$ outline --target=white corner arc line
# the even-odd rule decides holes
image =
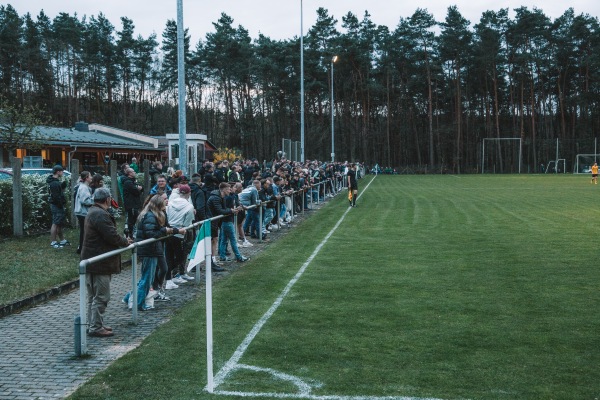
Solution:
[[[247,335],[243,341],[238,347],[232,356],[216,375],[214,379],[214,387],[215,389],[224,382],[227,377],[236,366],[243,355],[251,343],[266,323],[279,307],[292,288],[304,273],[308,266],[333,234],[341,224],[348,213],[352,208],[348,207],[336,224],[317,247],[286,286],[279,296],[265,314],[260,318]],[[361,197],[375,179],[373,178],[357,198]]]

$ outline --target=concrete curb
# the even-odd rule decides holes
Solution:
[[[48,301],[61,295],[69,292],[75,289],[79,288],[79,279],[77,279],[70,281],[46,290],[41,293],[15,301],[6,305],[0,305],[0,318],[16,313],[22,310]],[[128,260],[122,263],[122,267],[131,266],[131,260]]]
[[[70,281],[49,289],[41,293],[28,297],[24,298],[0,307],[0,318],[4,317],[22,310],[29,307],[45,302],[79,287],[79,281],[78,279]]]

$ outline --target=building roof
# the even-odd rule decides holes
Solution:
[[[77,128],[64,128],[44,126],[37,127],[40,136],[40,140],[49,145],[59,145],[75,147],[75,146],[104,148],[109,147],[123,147],[132,149],[147,150],[158,150],[158,139],[152,137],[97,124],[82,124],[78,123]]]

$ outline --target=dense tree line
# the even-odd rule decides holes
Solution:
[[[436,21],[426,9],[418,9],[408,18],[401,17],[394,30],[373,23],[366,12],[361,18],[349,12],[341,18],[341,32],[336,19],[323,8],[317,10],[317,20],[305,37],[306,158],[329,159],[331,123],[331,56],[340,56],[334,70],[336,151],[337,159],[359,160],[399,167],[441,168],[458,173],[475,171],[481,160],[482,138],[522,137],[524,163],[532,168],[554,157],[556,138],[560,139],[562,157],[571,160],[576,153],[593,151],[592,143],[600,126],[600,30],[597,17],[576,14],[572,8],[553,21],[538,9],[517,8],[512,19],[506,9],[483,12],[480,20],[471,25],[453,5],[443,21]],[[177,131],[177,76],[176,22],[167,20],[160,45],[156,36],[136,36],[134,21],[122,16],[118,29],[102,14],[80,18],[63,12],[51,20],[42,10],[37,16],[19,15],[11,5],[0,6],[0,95],[22,105],[39,105],[58,125],[71,126],[80,119],[154,135]],[[269,158],[279,149],[282,138],[300,139],[300,38],[273,40],[262,35],[256,39],[224,13],[207,36],[193,46],[186,31],[185,46],[188,130],[207,134],[217,146],[237,147],[246,155]],[[513,155],[491,146],[499,160],[509,164]]]

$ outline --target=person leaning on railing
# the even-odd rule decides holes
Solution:
[[[94,203],[88,211],[84,224],[84,238],[81,251],[81,260],[88,259],[116,249],[128,246],[133,239],[127,239],[118,234],[115,218],[107,211],[111,206],[112,199],[110,191],[106,188],[100,186],[93,194]],[[88,332],[89,336],[104,337],[113,336],[112,328],[104,324],[104,316],[110,297],[110,287],[111,275],[121,273],[121,258],[119,254],[87,266],[86,275],[86,283],[88,298]]]

